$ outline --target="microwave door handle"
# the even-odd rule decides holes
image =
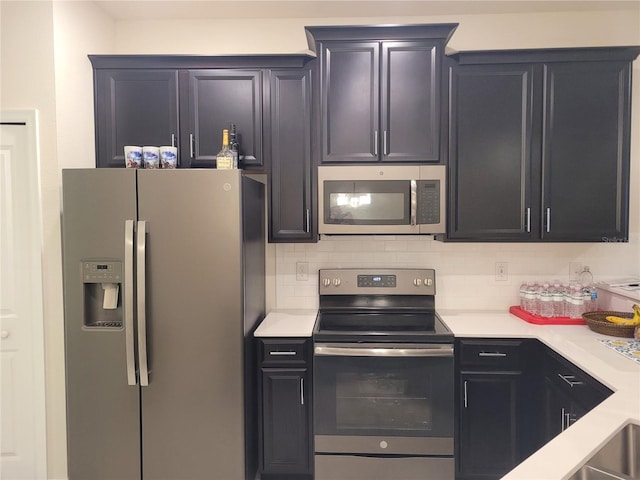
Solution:
[[[410,217],[411,215],[410,224],[413,226],[417,225],[417,184],[416,180],[410,180]]]

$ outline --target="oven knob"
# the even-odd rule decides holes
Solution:
[[[433,284],[433,280],[430,278],[425,278],[424,280],[424,284],[427,286],[432,286]]]
[[[333,285],[337,287],[341,284],[341,280],[338,278],[334,278],[333,281]]]
[[[387,442],[383,440],[383,441],[379,442],[381,443],[379,444],[382,449],[386,449],[388,447],[388,443]]]
[[[415,278],[413,282],[415,286],[421,286],[422,284],[422,279],[418,278]]]
[[[322,281],[323,286],[327,287],[331,285],[331,280],[328,278],[323,278]]]

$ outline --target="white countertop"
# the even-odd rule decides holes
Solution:
[[[457,337],[514,338],[536,338],[578,366],[614,391],[612,395],[565,431],[553,439],[505,476],[503,480],[562,480],[567,478],[623,426],[629,422],[640,424],[640,364],[602,345],[597,339],[616,339],[612,337],[598,334],[584,326],[542,325],[530,324],[506,312],[500,311],[487,311],[479,312],[438,310],[439,315]],[[316,316],[316,310],[284,310],[269,313],[254,335],[266,337],[286,336],[311,337]]]
[[[270,312],[257,328],[254,334],[255,337],[311,337],[315,323],[317,314],[317,310],[313,309],[307,310],[277,310]]]

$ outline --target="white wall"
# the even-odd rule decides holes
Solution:
[[[55,82],[54,70],[52,6],[50,2],[0,2],[1,59],[0,106],[1,110],[37,109],[39,121],[38,139],[40,158],[40,195],[42,217],[43,253],[42,257],[45,349],[45,364],[58,366],[46,371],[47,417],[47,437],[48,459],[57,457],[64,459],[64,423],[60,429],[57,417],[62,411],[62,422],[64,422],[64,376],[62,350],[62,301],[60,247],[58,172],[56,148],[57,142],[56,129]],[[34,284],[34,289],[41,288]]]
[[[220,31],[228,26],[228,20],[114,21],[91,1],[0,2],[2,44],[1,61],[0,108],[39,108],[41,121],[42,197],[44,244],[44,286],[46,342],[49,478],[66,478],[62,289],[60,242],[60,168],[94,165],[92,74],[87,54],[114,53],[187,53],[198,54],[287,53],[307,50],[304,25],[345,24],[460,22],[449,46],[459,50],[640,44],[640,21],[638,10],[558,13],[550,14],[469,15],[419,17],[337,18],[304,18],[236,19],[232,40]],[[355,265],[423,265],[438,269],[438,305],[473,308],[502,308],[513,301],[519,277],[558,277],[568,273],[568,263],[575,260],[591,265],[595,276],[639,273],[640,199],[636,188],[631,190],[631,242],[623,245],[595,245],[583,244],[549,245],[479,244],[449,245],[418,237],[400,238],[381,237],[325,239],[314,245],[296,244],[272,246],[270,288],[274,292],[272,307],[311,306],[316,302],[315,272],[319,267]],[[632,164],[631,179],[640,179],[640,61],[634,64]],[[509,261],[510,285],[501,287],[493,283],[493,261]],[[310,263],[310,281],[297,283],[293,274],[296,261],[301,259]]]

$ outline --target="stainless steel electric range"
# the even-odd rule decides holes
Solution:
[[[319,311],[313,335],[314,345],[314,431],[316,480],[348,479],[353,480],[445,480],[454,478],[453,440],[454,422],[454,376],[453,335],[435,311],[435,271],[430,269],[327,269],[319,271]]]

